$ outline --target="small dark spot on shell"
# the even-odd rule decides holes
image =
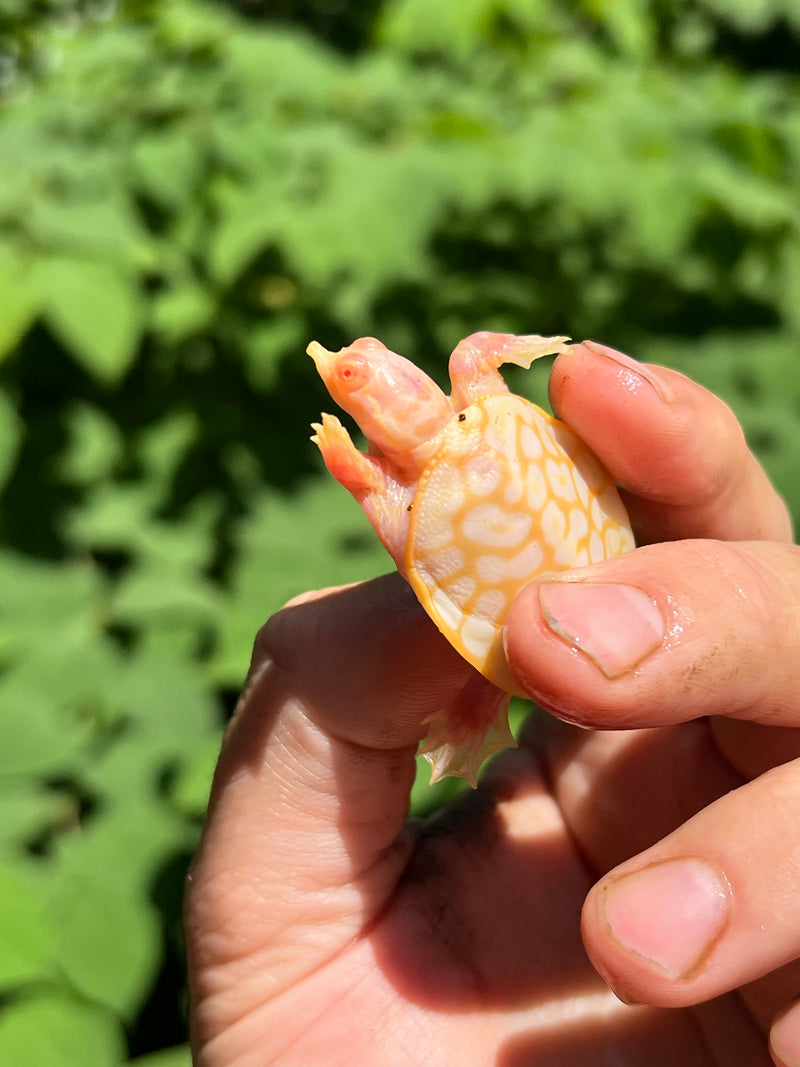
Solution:
[[[413,509],[413,503],[411,503],[407,506],[406,510],[407,512],[411,512]]]
[[[466,419],[466,415],[464,412],[460,412],[458,416],[458,421],[463,423]]]

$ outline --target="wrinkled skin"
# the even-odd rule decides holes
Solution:
[[[416,747],[429,712],[457,698],[472,675],[416,604],[399,575],[299,599],[270,620],[258,637],[246,691],[224,742],[206,828],[189,883],[186,916],[195,1058],[200,1067],[284,1065],[594,1065],[747,1067],[800,1064],[800,893],[800,708],[798,668],[800,564],[785,509],[748,450],[732,414],[721,402],[674,371],[640,366],[600,347],[576,346],[556,361],[551,382],[553,408],[584,438],[622,485],[641,548],[560,582],[534,583],[520,594],[507,621],[507,647],[511,668],[542,705],[592,731],[537,713],[519,750],[502,754],[467,799],[424,825],[405,824]],[[612,659],[589,656],[597,588],[635,590],[629,600],[666,621],[663,640],[629,638],[621,615]],[[688,907],[691,878],[718,887],[699,910]],[[582,631],[576,643],[552,625],[553,611]],[[687,951],[686,930],[704,929],[702,950]],[[588,609],[576,613],[576,596],[589,591]],[[619,648],[636,652],[625,670]]]

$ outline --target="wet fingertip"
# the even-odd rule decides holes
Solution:
[[[661,401],[667,404],[673,404],[677,399],[677,395],[673,387],[666,377],[660,373],[658,368],[643,364],[628,355],[613,348],[587,339],[581,344],[591,353],[613,363],[623,372],[622,383],[628,391],[635,392],[644,387],[652,389]]]

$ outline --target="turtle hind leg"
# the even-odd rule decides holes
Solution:
[[[434,713],[428,720],[429,731],[421,751],[432,766],[431,783],[448,776],[461,777],[475,788],[479,770],[487,757],[498,751],[517,745],[508,723],[509,695],[475,672],[464,686],[455,704],[445,712]]]
[[[470,335],[459,343],[450,358],[449,369],[452,390],[451,399],[455,410],[461,410],[482,396],[506,392],[507,388],[498,369],[505,363],[513,363],[526,369],[538,358],[566,351],[568,337],[544,337],[537,335],[517,335],[484,331]]]

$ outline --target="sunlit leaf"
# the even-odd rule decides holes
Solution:
[[[192,1062],[190,1049],[186,1046],[181,1046],[138,1058],[129,1062],[128,1067],[191,1067]]]
[[[65,876],[61,880],[51,902],[51,908],[58,930],[58,962],[73,986],[92,1001],[103,1005],[128,1018],[140,1001],[151,979],[157,963],[160,940],[156,916],[144,901],[138,901],[108,885],[102,870],[89,877]],[[117,858],[112,855],[107,858],[113,863]],[[113,939],[107,934],[113,930]]]
[[[172,791],[172,798],[179,810],[192,817],[202,816],[206,809],[214,771],[220,751],[221,735],[209,737],[204,747],[182,769],[175,782]]]
[[[99,260],[52,258],[42,261],[38,269],[38,282],[42,292],[42,304],[46,319],[76,359],[89,373],[103,382],[112,383],[124,375],[136,353],[142,321],[142,305],[135,278],[120,273],[114,265]]]
[[[47,906],[47,896],[35,879],[20,866],[16,867],[0,862],[0,989],[7,990],[19,984],[49,977],[54,973],[56,949],[55,932]]]
[[[16,1067],[74,1067],[78,1063],[84,1067],[109,1067],[123,1059],[124,1040],[120,1025],[112,1014],[72,996],[44,993],[11,1001],[0,1010],[0,1061]]]
[[[96,260],[122,269],[152,265],[151,240],[140,224],[126,196],[110,190],[105,196],[93,199],[69,199],[43,198],[38,201],[30,226],[35,233],[37,241],[48,248],[55,257]]]
[[[57,565],[49,561],[31,559],[17,553],[0,551],[0,648],[40,650],[42,637],[41,619],[47,617],[51,636],[50,648],[72,648],[96,633],[98,604],[102,596],[102,584],[99,576],[91,565],[78,563]]]
[[[69,423],[70,441],[69,448],[61,463],[61,471],[66,478],[81,483],[91,483],[106,477],[113,469],[121,454],[122,445],[119,429],[104,412],[84,404],[78,404],[69,413]]]
[[[14,252],[11,247],[0,244],[0,346],[0,361],[6,356],[22,338],[34,319],[38,309],[39,299],[39,292],[35,276],[30,269],[30,264]]]
[[[138,178],[144,191],[153,197],[169,205],[177,205],[191,194],[193,184],[197,177],[201,161],[197,139],[187,131],[181,135],[171,130],[167,133],[155,134],[142,137],[134,147],[134,160]]]
[[[338,485],[328,479],[310,484],[296,498],[283,498],[275,493],[265,493],[253,503],[253,511],[241,527],[238,535],[240,562],[234,573],[232,594],[219,628],[219,647],[214,660],[214,675],[236,687],[243,681],[255,633],[264,620],[290,598],[306,590],[368,578],[393,569],[393,564],[352,498]]]
[[[77,807],[71,798],[60,791],[45,788],[27,777],[5,777],[0,780],[0,857],[11,859],[19,856],[20,850],[43,832],[68,825],[74,825],[78,819]]]
[[[166,339],[171,342],[179,341],[189,336],[200,333],[206,328],[215,309],[214,301],[209,291],[191,278],[180,278],[154,301],[152,316],[153,327]]]

